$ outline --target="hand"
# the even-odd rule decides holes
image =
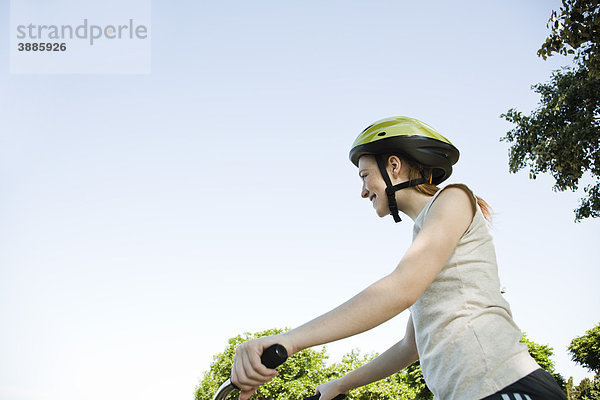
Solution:
[[[255,393],[259,386],[271,380],[277,375],[277,371],[266,367],[261,362],[260,357],[267,348],[275,344],[279,344],[285,347],[288,352],[288,356],[292,354],[289,345],[286,345],[287,340],[280,335],[273,335],[245,342],[237,347],[231,374],[231,380],[237,387],[241,389],[239,400],[247,400]]]
[[[318,386],[315,391],[315,394],[320,394],[319,400],[332,400],[337,396],[341,394],[347,394],[348,391],[342,387],[340,379],[337,379],[323,384]]]

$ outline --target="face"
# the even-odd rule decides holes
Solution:
[[[359,171],[358,173],[362,180],[361,197],[370,200],[378,216],[383,217],[390,214],[387,197],[385,191],[386,185],[382,177],[374,156],[365,155],[365,156],[360,157],[358,164]]]

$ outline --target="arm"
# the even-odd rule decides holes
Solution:
[[[405,335],[403,339],[379,356],[368,363],[340,378],[318,386],[315,393],[321,393],[320,400],[329,400],[334,398],[339,394],[345,394],[349,391],[358,387],[363,386],[382,379],[395,373],[405,368],[418,360],[419,356],[417,351],[414,332],[414,328],[411,315],[408,322]]]
[[[352,389],[369,384],[389,376],[409,366],[419,359],[415,341],[414,328],[412,321],[412,317],[410,317],[407,326],[404,338],[385,352],[370,362],[340,378],[340,386],[344,393]]]
[[[238,347],[232,373],[232,381],[243,389],[241,400],[249,398],[258,385],[272,379],[273,373],[260,364],[259,356],[264,349],[275,343],[281,343],[292,354],[306,348],[342,339],[368,330],[388,320],[412,305],[432,282],[450,257],[460,238],[468,228],[472,220],[473,214],[470,197],[462,190],[457,188],[449,188],[439,195],[432,206],[422,229],[395,270],[348,301],[335,309],[307,323],[284,334],[245,343]]]
[[[458,188],[449,188],[440,193],[431,207],[422,229],[415,239],[396,269],[390,274],[370,286],[353,298],[335,309],[297,328],[286,333],[284,346],[293,353],[306,348],[342,339],[368,330],[388,320],[411,306],[434,280],[452,254],[458,242],[469,226],[474,215],[471,201],[466,192]]]

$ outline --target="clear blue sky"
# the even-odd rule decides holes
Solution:
[[[360,179],[346,155],[355,136],[373,120],[393,115],[408,115],[425,121],[451,139],[462,152],[451,181],[467,183],[496,210],[494,228],[501,279],[518,325],[535,341],[555,348],[557,371],[578,381],[588,374],[570,361],[565,346],[600,321],[598,221],[572,222],[579,194],[552,192],[552,179],[543,175],[531,182],[526,173],[508,174],[507,144],[498,141],[511,126],[498,116],[512,107],[528,112],[539,101],[529,86],[547,80],[552,70],[569,61],[559,56],[544,62],[535,53],[547,35],[546,20],[561,1],[510,2],[429,2],[427,8],[414,2],[386,1],[195,2],[177,1],[152,3],[152,73],[147,75],[10,75],[8,53],[8,1],[2,4],[0,55],[0,308],[0,400],[192,399],[193,389],[214,355],[224,349],[227,339],[245,331],[296,326],[336,306],[393,269],[411,242],[412,223],[377,218],[369,202],[360,198]],[[402,338],[407,315],[403,314],[372,332],[328,346],[333,359],[357,346],[364,352],[382,351]]]

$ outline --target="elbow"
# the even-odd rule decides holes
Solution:
[[[409,309],[416,301],[418,299],[408,293],[398,293],[395,303],[395,307],[397,311],[397,315],[403,311]]]
[[[407,290],[405,293],[404,298],[403,300],[405,305],[405,309],[407,309],[416,303],[421,294],[417,293],[413,290]]]
[[[389,275],[392,284],[394,288],[395,296],[399,307],[403,310],[407,309],[414,305],[428,287],[427,282],[423,281],[420,276],[415,276],[415,274],[406,274],[405,271],[398,269]]]
[[[393,275],[389,275],[388,277],[383,279],[375,285],[379,287],[372,288],[377,292],[382,293],[387,299],[387,305],[393,315],[396,315],[407,309],[413,305],[419,297],[414,290],[410,290],[403,282],[399,282]]]
[[[421,296],[422,292],[412,285],[407,284],[407,282],[401,282],[403,283],[397,286],[397,300],[398,306],[402,311],[409,308],[414,305],[419,298]]]
[[[402,348],[403,353],[405,356],[405,367],[407,367],[419,360],[419,356],[418,351],[414,343],[410,343],[404,342]]]
[[[410,293],[409,291],[401,290],[397,290],[394,296],[394,300],[392,305],[393,309],[393,314],[396,315],[408,309],[415,303],[418,298]]]
[[[392,306],[397,314],[411,307],[418,299],[423,291],[418,290],[405,279],[397,279],[395,275],[390,275],[389,288],[389,293],[391,294]]]
[[[419,360],[419,356],[417,348],[413,338],[408,338],[406,337],[398,343],[398,348],[399,354],[402,354],[402,359],[404,360],[400,368],[406,368],[414,363]]]
[[[389,319],[412,306],[420,297],[421,293],[417,288],[407,283],[409,281],[393,273],[373,284],[367,291],[369,295],[381,299],[383,308]]]

